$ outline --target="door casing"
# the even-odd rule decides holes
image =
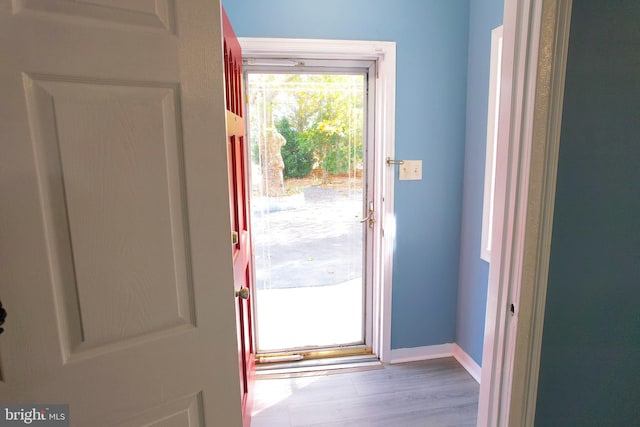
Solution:
[[[391,301],[393,241],[395,237],[395,224],[393,220],[393,169],[387,165],[386,158],[393,158],[395,141],[395,42],[339,41],[256,38],[239,38],[244,57],[259,58],[292,58],[360,60],[374,61],[376,66],[376,74],[370,78],[376,78],[375,109],[369,112],[373,119],[373,135],[377,149],[372,159],[373,164],[369,166],[374,174],[373,185],[377,190],[373,200],[378,219],[371,237],[373,259],[371,260],[373,291],[372,296],[372,336],[371,345],[373,353],[384,362],[390,362]]]
[[[562,113],[572,0],[505,0],[502,75],[498,132],[494,218],[492,234],[492,247],[479,401],[478,426],[533,426],[534,422],[545,307]]]

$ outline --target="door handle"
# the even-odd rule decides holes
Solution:
[[[369,202],[368,215],[359,222],[362,223],[368,222],[369,227],[372,228],[375,222],[375,215],[374,206],[373,202]]]
[[[369,215],[361,220],[360,219],[360,223],[364,223],[368,221],[375,221],[375,218],[373,213],[370,213]]]
[[[235,297],[238,297],[247,300],[249,297],[249,288],[247,287],[243,287],[239,290],[235,291]]]

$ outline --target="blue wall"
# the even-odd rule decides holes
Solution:
[[[482,357],[489,264],[480,258],[482,226],[485,159],[487,124],[491,44],[491,30],[502,24],[504,4],[503,0],[471,0],[470,5],[468,81],[467,89],[466,138],[464,172],[463,208],[462,215],[457,319],[456,343],[481,366]]]
[[[400,159],[423,159],[423,180],[395,182],[395,210],[397,222],[397,239],[394,260],[392,323],[392,348],[404,348],[448,343],[455,341],[465,126],[469,5],[468,0],[334,0],[312,1],[290,0],[222,0],[237,36],[376,40],[397,41],[396,157]]]
[[[640,426],[640,3],[636,0],[616,1],[582,0],[573,3],[552,243],[536,417],[537,426]]]

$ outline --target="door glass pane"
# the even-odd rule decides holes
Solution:
[[[364,156],[365,74],[266,74],[248,73],[249,116],[252,168],[252,232],[254,248],[256,319],[258,352],[360,344],[364,343],[363,223],[364,204],[363,196]]]

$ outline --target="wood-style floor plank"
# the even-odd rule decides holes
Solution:
[[[252,427],[405,427],[476,426],[479,385],[453,358],[440,359],[385,366],[381,369],[337,374],[280,379],[266,379],[256,381]]]

